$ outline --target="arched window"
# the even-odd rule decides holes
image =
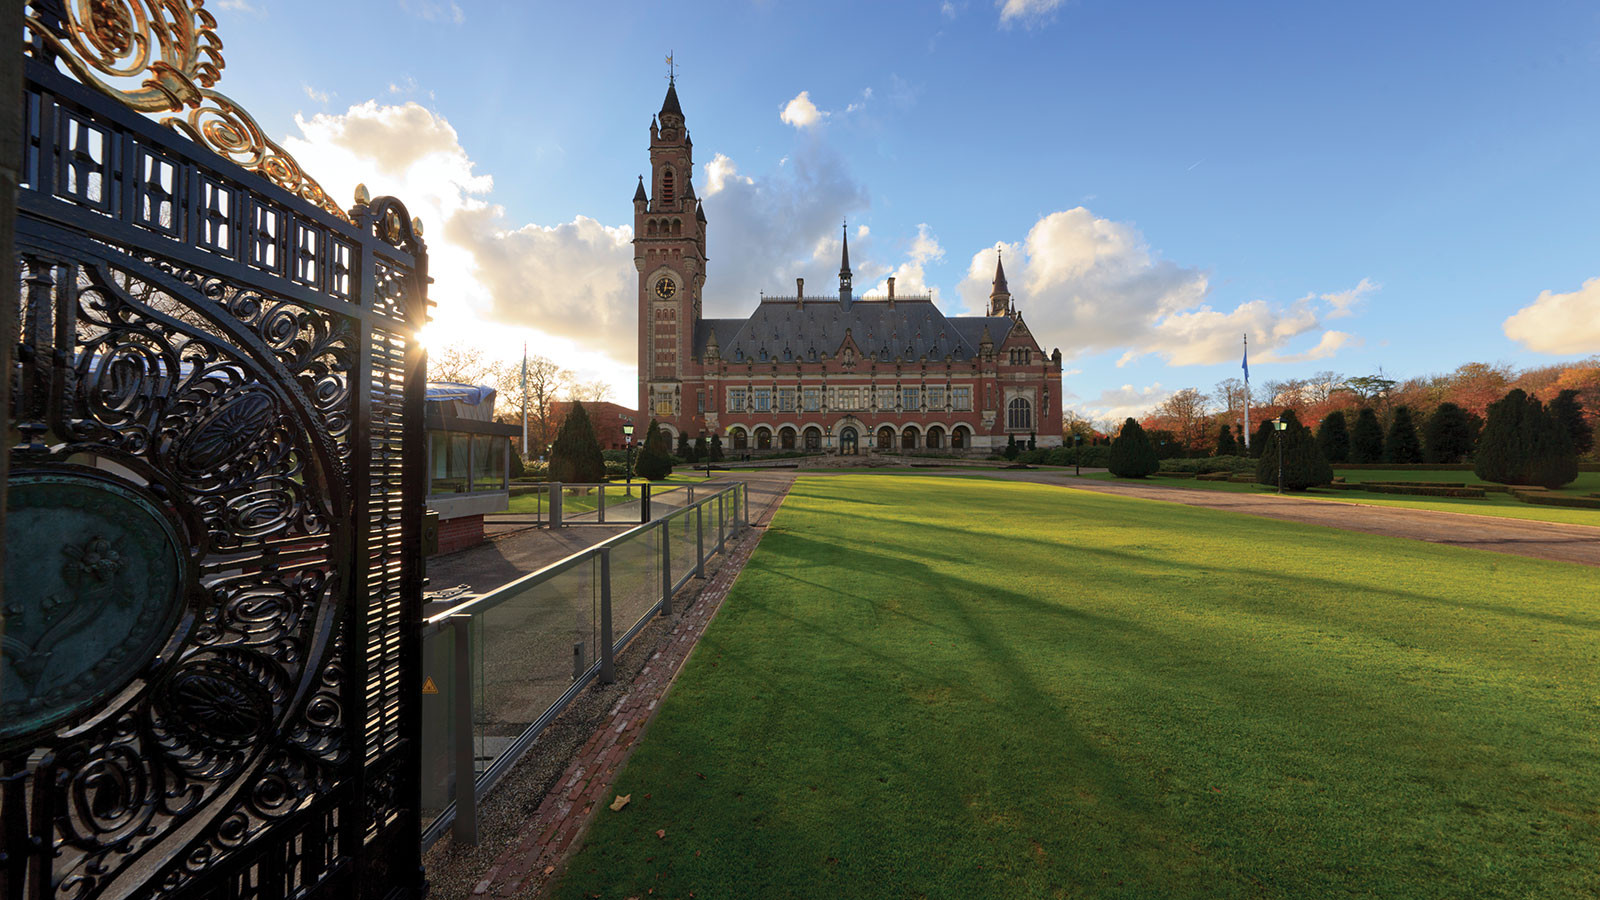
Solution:
[[[808,451],[816,451],[822,449],[822,432],[816,426],[809,426],[805,431],[803,436],[804,442],[804,449]]]
[[[780,440],[780,448],[784,450],[794,450],[796,443],[796,431],[791,427],[786,426],[781,429],[779,434]]]
[[[670,167],[663,170],[661,187],[662,199],[664,203],[670,204],[674,202],[674,194],[675,182],[673,170]]]
[[[674,219],[672,222],[671,232],[673,236],[679,236],[682,232],[682,222],[678,219]]]
[[[951,448],[957,450],[963,450],[968,448],[969,444],[968,429],[963,426],[958,426],[952,431],[951,440]]]
[[[907,427],[902,434],[901,444],[902,450],[913,450],[917,448],[918,430],[914,427]]]
[[[748,449],[748,440],[747,433],[741,428],[734,428],[731,433],[731,437],[733,449],[737,451],[742,451]]]
[[[888,426],[883,426],[878,430],[876,435],[877,441],[877,449],[881,451],[889,451],[893,449],[894,445],[895,437],[893,429]]]
[[[771,449],[772,443],[772,434],[769,428],[761,427],[756,429],[755,434],[756,450],[767,450]]]
[[[1033,427],[1032,413],[1030,401],[1023,397],[1015,397],[1008,405],[1008,413],[1007,424],[1008,430],[1027,430]]]
[[[851,427],[846,427],[841,431],[840,438],[840,452],[845,455],[855,455],[858,451],[858,434],[855,428]]]
[[[647,221],[647,236],[656,236],[658,233],[658,227],[657,220],[651,219]]]
[[[927,449],[941,449],[943,441],[943,429],[938,426],[933,426],[928,429],[925,439],[925,445]]]

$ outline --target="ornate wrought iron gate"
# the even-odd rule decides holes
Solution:
[[[135,897],[419,897],[425,890],[418,853],[416,748],[423,357],[414,333],[426,319],[426,256],[419,229],[396,199],[363,197],[345,212],[213,84],[223,64],[211,17],[196,0],[37,0],[27,7],[24,186],[18,203],[17,244],[22,292],[17,364],[10,381],[11,447],[4,605],[0,618],[0,900]],[[137,111],[173,114],[158,124]]]

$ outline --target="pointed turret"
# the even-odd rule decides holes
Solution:
[[[698,200],[696,202],[696,220],[703,225],[707,222],[703,207],[703,203]]]
[[[849,264],[848,249],[848,231],[847,222],[843,226],[843,238],[841,268],[839,272],[839,292],[841,308],[847,308],[852,300],[852,275]]]
[[[633,202],[638,203],[648,203],[648,197],[643,182],[642,175],[640,175]]]
[[[999,251],[997,249],[997,268],[990,299],[989,316],[995,316],[1007,315],[1012,313],[1011,299]]]
[[[669,80],[669,87],[659,114],[662,122],[666,123],[668,116],[674,116],[681,121],[684,117],[675,88],[675,78]]]

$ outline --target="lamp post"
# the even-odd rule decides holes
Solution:
[[[621,426],[625,439],[625,496],[631,498],[631,460],[632,438],[634,431],[634,426],[629,420]]]
[[[1081,475],[1081,455],[1080,446],[1082,438],[1081,434],[1073,433],[1075,476],[1076,477]]]
[[[1278,453],[1278,482],[1277,493],[1283,493],[1283,447],[1284,439],[1282,434],[1286,429],[1286,423],[1282,420],[1281,415],[1273,420],[1275,435],[1277,439]]]
[[[825,437],[825,456],[832,455],[831,440],[831,425],[825,425],[824,429]]]

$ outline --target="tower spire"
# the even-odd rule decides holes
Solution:
[[[849,264],[848,251],[848,231],[847,220],[842,224],[843,236],[841,268],[839,272],[840,294],[841,306],[847,308],[852,299],[852,275]]]
[[[995,316],[1012,314],[1011,296],[1009,292],[1001,258],[1001,249],[997,247],[997,261],[996,272],[990,297],[990,303],[989,316]]]

